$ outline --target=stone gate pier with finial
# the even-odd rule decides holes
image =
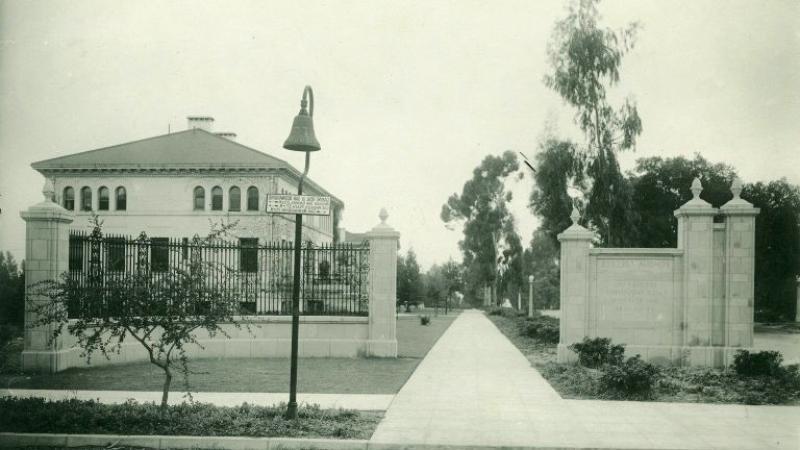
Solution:
[[[740,197],[742,181],[735,179],[731,185],[732,199],[718,208],[701,199],[702,185],[697,177],[690,188],[694,197],[674,212],[678,222],[677,248],[594,248],[595,234],[579,224],[580,214],[573,208],[571,226],[557,236],[561,244],[560,281],[561,316],[558,362],[576,361],[578,356],[567,347],[587,337],[606,337],[626,345],[626,356],[641,355],[643,359],[656,363],[719,367],[730,364],[736,351],[753,345],[753,329],[755,217],[760,211]]]

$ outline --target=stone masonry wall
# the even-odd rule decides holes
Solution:
[[[579,225],[577,211],[573,211],[573,225],[558,236],[561,246],[561,329],[558,358],[561,362],[576,361],[578,356],[567,347],[585,337],[609,337],[614,343],[625,343],[627,356],[638,354],[653,362],[720,367],[730,363],[737,348],[752,346],[754,269],[754,222],[759,210],[740,198],[741,182],[736,179],[731,188],[734,198],[718,209],[699,198],[702,183],[696,178],[691,188],[694,198],[675,211],[678,222],[678,249],[591,249],[594,234]],[[716,215],[721,215],[722,223],[713,222]]]

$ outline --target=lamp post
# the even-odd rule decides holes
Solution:
[[[529,286],[528,310],[528,317],[533,317],[533,289],[534,275],[530,274],[528,278]]]
[[[297,367],[299,332],[299,308],[301,257],[300,250],[302,243],[302,214],[295,214],[294,258],[293,273],[292,306],[290,390],[290,397],[286,413],[286,417],[290,419],[296,419],[297,415]],[[305,163],[304,170],[299,180],[298,187],[298,195],[302,195],[304,181],[309,171],[310,157],[310,152],[320,150],[320,145],[315,136],[313,125],[313,118],[314,106],[313,91],[310,86],[306,86],[303,92],[300,111],[294,119],[290,134],[283,145],[284,149],[305,152]],[[306,108],[307,104],[309,108],[307,112]]]

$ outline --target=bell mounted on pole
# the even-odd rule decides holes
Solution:
[[[289,135],[282,147],[288,150],[308,152],[319,151],[321,147],[315,135],[313,124],[313,92],[310,87],[306,87],[301,103],[301,110],[295,118]],[[306,95],[310,93],[310,113],[306,110],[307,102]]]

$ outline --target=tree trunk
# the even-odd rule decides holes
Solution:
[[[170,385],[171,384],[172,376],[171,372],[168,366],[164,366],[165,375],[165,379],[163,387],[161,406],[161,411],[165,411],[167,407],[168,398]]]

